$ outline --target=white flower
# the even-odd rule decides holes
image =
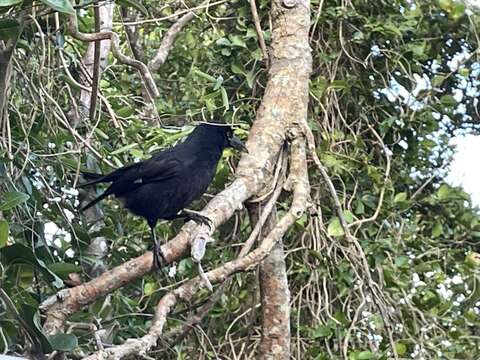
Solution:
[[[168,276],[172,278],[175,277],[176,273],[177,273],[177,269],[175,265],[174,265],[169,268]]]
[[[71,211],[67,209],[63,209],[64,212],[66,217],[70,223],[75,217],[75,216]]]
[[[447,66],[449,67],[452,72],[456,71],[461,67],[463,67],[463,65],[472,55],[468,50],[467,48],[462,46],[462,52],[457,52],[452,58],[452,59],[447,62]]]
[[[458,285],[463,283],[463,280],[461,276],[459,275],[455,275],[455,276],[451,278],[451,282],[455,285]]]
[[[78,190],[74,188],[70,188],[62,187],[61,189],[63,193],[64,193],[71,196],[75,197],[79,195],[79,191]]]
[[[50,149],[54,149],[56,148],[56,144],[51,142],[50,141],[47,145],[48,148]]]
[[[376,57],[381,56],[381,51],[378,45],[373,45],[370,50],[371,50],[371,52],[372,56]]]
[[[33,186],[38,190],[40,190],[44,188],[45,186],[43,182],[39,180],[34,179],[34,180],[31,181]]]
[[[462,101],[464,95],[462,90],[458,88],[452,90],[452,95],[456,102],[459,103]]]
[[[431,67],[430,65],[431,72],[435,74],[441,66],[441,65],[435,58],[432,62]]]
[[[403,139],[397,144],[405,150],[409,149],[408,148],[408,143],[404,140]]]
[[[65,251],[65,255],[70,258],[73,258],[75,254],[74,250],[71,248],[70,248]]]
[[[449,289],[448,290],[444,283],[437,285],[437,293],[441,296],[446,300],[450,300],[453,295],[453,291]]]
[[[445,347],[449,347],[453,344],[448,340],[443,340],[439,343],[443,346]]]
[[[364,310],[361,314],[363,318],[366,318],[370,316],[372,314],[368,311]]]

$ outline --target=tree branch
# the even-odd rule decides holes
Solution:
[[[152,60],[150,60],[148,64],[148,68],[153,72],[157,72],[164,63],[173,45],[175,40],[184,26],[195,18],[196,12],[200,10],[198,9],[187,13],[184,15],[170,27],[162,39],[161,44]],[[201,5],[208,3],[208,1],[204,1]]]
[[[268,69],[268,64],[269,60],[268,53],[263,34],[260,23],[260,21],[256,5],[255,0],[249,0],[253,19],[260,47],[262,51],[265,62],[266,60],[267,67]]]
[[[258,357],[262,359],[290,359],[290,292],[289,292],[282,238],[275,245],[270,253],[261,263],[259,267],[259,283],[260,289],[262,321],[261,319],[262,335],[258,350]],[[251,220],[255,223],[264,213],[264,207],[260,204],[249,204],[248,209]],[[265,235],[272,230],[276,223],[277,213],[275,209],[270,214],[262,231]]]
[[[149,90],[149,95],[153,98],[159,97],[159,91],[147,66],[140,61],[131,58],[125,55],[121,51],[119,37],[115,32],[108,31],[104,32],[90,33],[83,33],[78,30],[77,20],[75,16],[71,16],[68,25],[69,32],[71,36],[78,40],[86,42],[91,42],[110,39],[111,41],[112,49],[112,53],[121,63],[129,65],[137,69],[141,74],[146,83],[146,85]]]

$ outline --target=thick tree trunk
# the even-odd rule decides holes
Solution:
[[[260,286],[262,310],[262,337],[259,349],[259,357],[262,359],[290,359],[290,291],[289,291],[283,247],[283,242],[280,240],[274,247],[268,257],[264,260],[260,266]]]

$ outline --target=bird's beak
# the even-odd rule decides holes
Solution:
[[[229,142],[229,146],[233,148],[238,150],[242,150],[248,152],[248,150],[244,144],[241,140],[234,136],[233,136],[227,141]]]

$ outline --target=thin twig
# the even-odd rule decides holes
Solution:
[[[264,59],[266,62],[266,66],[268,69],[269,65],[269,57],[264,38],[262,30],[255,0],[249,0],[253,19],[255,27],[256,32],[258,37],[259,44],[263,54]]]

